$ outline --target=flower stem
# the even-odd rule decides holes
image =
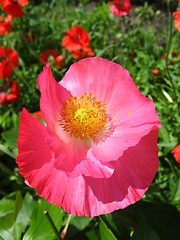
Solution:
[[[44,211],[44,215],[45,215],[52,228],[54,233],[55,233],[56,237],[58,240],[62,240],[62,239],[59,232],[54,223],[48,212],[49,211]]]
[[[169,21],[169,31],[168,38],[167,49],[166,64],[166,70],[168,78],[171,83],[173,89],[175,100],[176,101],[178,110],[179,110],[178,101],[176,91],[175,86],[170,74],[168,66],[168,62],[170,53],[171,44],[172,34],[172,30],[173,18],[171,12],[169,11],[169,7],[168,5]]]
[[[61,231],[61,235],[62,239],[64,239],[69,225],[71,217],[71,214],[69,214],[66,224],[62,232]]]

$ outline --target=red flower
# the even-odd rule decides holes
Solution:
[[[90,57],[94,56],[94,53],[91,47],[89,45],[88,47],[84,47],[79,50],[75,51],[72,51],[73,57],[75,59],[82,59],[86,57]]]
[[[9,104],[16,101],[19,97],[20,93],[18,86],[18,85],[15,80],[12,83],[11,88],[8,94],[6,92],[7,85],[4,92],[3,90],[2,92],[2,89],[0,89],[0,104],[5,105],[5,104]]]
[[[10,27],[12,26],[11,21],[12,21],[12,17],[13,16],[9,15],[5,18],[1,16],[0,17],[0,35],[6,35],[11,32],[11,31]]]
[[[154,69],[153,71],[152,69],[152,73],[156,75],[158,75],[159,71],[158,69]]]
[[[89,34],[82,29],[81,27],[77,26],[76,26],[72,28],[67,32],[66,31],[66,35],[63,39],[62,42],[62,46],[64,46],[67,50],[72,51],[77,51],[86,46],[87,47],[89,46],[90,38]]]
[[[173,16],[175,20],[175,27],[180,33],[180,11],[176,12],[175,13],[174,11]]]
[[[15,68],[17,67],[19,63],[17,51],[16,53],[14,50],[7,48],[0,47],[0,78],[7,78],[12,74],[13,70],[13,68]],[[8,54],[8,58],[7,56]]]
[[[94,53],[92,49],[89,44],[90,42],[90,37],[87,31],[86,33],[81,27],[77,26],[76,26],[72,28],[71,28],[69,32],[66,32],[66,36],[64,37],[62,41],[62,45],[69,51],[73,54],[73,58],[76,59],[81,59],[87,57],[94,56]]]
[[[112,1],[109,1],[109,5],[111,12],[114,16],[120,16],[120,17],[128,15],[132,10],[132,9],[131,5],[130,0],[116,0]]]
[[[8,14],[12,15],[13,18],[23,17],[24,15],[24,13],[22,9],[22,6],[25,6],[29,4],[29,1],[27,0],[16,0],[18,1],[12,0],[3,0],[2,3],[3,4],[2,7],[2,11],[6,12]]]
[[[178,162],[180,165],[180,144],[178,145],[170,152],[174,154],[174,157],[177,163]]]
[[[35,117],[39,117],[38,118],[43,120],[43,117],[41,111],[38,111],[33,113]]]
[[[62,63],[63,57],[60,55],[55,58],[56,63],[55,63],[58,67],[59,70],[62,69],[63,65],[62,67]]]
[[[27,29],[25,30],[24,31],[24,35],[25,39],[29,42],[33,42],[35,38],[35,34]]]
[[[172,57],[177,58],[178,56],[177,52],[173,51],[172,52]]]
[[[46,64],[44,65],[48,64],[50,65],[54,64],[57,65],[57,66],[59,70],[62,69],[62,60],[63,58],[60,54],[59,56],[57,51],[52,49],[47,49],[49,50],[45,50],[40,56],[40,60],[39,60],[41,64]]]

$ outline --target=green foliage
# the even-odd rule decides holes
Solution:
[[[15,69],[9,80],[11,82],[15,79],[18,83],[20,91],[20,96],[19,100],[8,105],[0,105],[0,129],[1,133],[0,140],[0,197],[0,238],[7,240],[15,239],[19,240],[36,239],[54,240],[56,237],[51,225],[43,212],[47,210],[58,231],[61,232],[67,222],[67,215],[61,208],[48,204],[44,199],[39,199],[35,191],[26,186],[18,171],[15,161],[18,153],[17,147],[19,115],[24,106],[32,113],[40,110],[39,101],[40,95],[36,84],[37,78],[43,67],[39,62],[40,54],[47,49],[56,49],[63,57],[63,70],[58,70],[56,66],[51,66],[54,78],[60,81],[72,63],[76,62],[68,51],[61,46],[62,39],[70,28],[78,25],[85,29],[90,35],[90,43],[95,55],[111,60],[120,64],[129,71],[134,81],[142,93],[154,101],[162,126],[159,132],[159,169],[152,184],[141,201],[125,209],[98,218],[72,217],[65,239],[95,239],[142,240],[180,239],[179,227],[180,223],[180,167],[171,153],[172,149],[180,143],[180,121],[177,104],[180,100],[180,83],[179,79],[180,73],[180,33],[173,27],[170,52],[168,60],[168,68],[175,87],[176,96],[173,90],[173,86],[166,69],[166,60],[161,57],[167,54],[168,22],[166,10],[158,9],[160,1],[151,6],[147,2],[140,6],[133,7],[133,12],[129,15],[122,18],[114,17],[110,12],[107,1],[92,1],[86,0],[76,1],[52,0],[50,1],[39,1],[36,5],[34,0],[24,8],[25,16],[20,19],[13,19],[12,33],[1,37],[0,45],[16,50],[19,56],[19,67]],[[35,38],[32,42],[28,42],[25,33],[28,29],[28,35]],[[155,69],[159,70],[157,75],[151,71]],[[6,79],[0,82],[1,88]],[[166,4],[162,1],[162,6]]]

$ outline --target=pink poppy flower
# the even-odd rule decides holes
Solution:
[[[112,1],[109,1],[109,5],[111,13],[115,16],[120,16],[120,17],[128,15],[132,10],[132,9],[131,5],[130,0],[116,0]]]
[[[24,177],[28,185],[35,188],[40,197],[45,198],[49,203],[57,205],[71,214],[90,217],[109,213],[115,210],[124,208],[140,199],[145,193],[154,177],[158,167],[158,150],[157,145],[158,129],[161,125],[153,102],[141,94],[127,71],[117,64],[101,58],[92,57],[84,59],[72,65],[62,80],[58,84],[54,79],[48,64],[39,76],[37,83],[41,92],[40,107],[46,126],[39,121],[24,109],[20,116],[20,121],[18,145],[18,154],[17,162],[20,172]]]

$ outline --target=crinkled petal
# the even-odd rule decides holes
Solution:
[[[111,177],[114,172],[114,168],[110,164],[106,165],[102,164],[99,160],[94,157],[91,150],[90,149],[87,153],[86,158],[83,160],[78,164],[77,164],[72,172],[67,172],[67,175],[71,177],[76,177],[81,175],[85,176],[89,176],[95,178],[107,178]]]
[[[95,58],[87,58],[79,62],[72,65],[60,84],[70,91],[73,96],[87,94],[91,93],[96,96],[98,101],[104,101],[107,107],[107,113],[111,116],[111,120],[114,127],[112,135],[102,142],[93,146],[93,153],[98,160],[104,161],[117,160],[123,153],[126,149],[139,143],[139,142],[143,136],[148,134],[154,126],[160,127],[158,115],[156,114],[153,102],[145,97],[140,92],[134,83],[127,70],[123,69],[120,65],[101,58]]]
[[[118,161],[111,163],[114,164],[115,171],[112,177],[107,179],[94,179],[89,177],[85,177],[85,181],[89,186],[98,200],[97,207],[96,211],[98,212],[100,207],[101,209],[104,204],[104,211],[102,208],[100,214],[105,214],[109,211],[110,212],[115,210],[124,208],[131,204],[132,204],[139,200],[144,194],[148,188],[153,179],[158,168],[158,150],[157,143],[158,133],[157,129],[153,129],[149,134],[142,138],[138,145],[132,147],[125,151],[122,157],[118,159]]]
[[[54,167],[53,161],[44,164],[41,168],[37,169],[36,166],[31,172],[23,170],[23,173],[29,185],[35,188],[40,196],[44,198],[51,203],[59,206],[69,213],[84,216],[92,217],[97,215],[106,214],[120,208],[121,209],[139,200],[145,192],[153,179],[158,167],[157,129],[153,131],[143,138],[137,146],[128,149],[115,165],[116,168],[113,176],[107,179],[97,179],[90,177],[77,176],[73,178],[69,177],[63,172]],[[30,164],[27,160],[26,163]]]
[[[90,148],[85,146],[80,139],[76,139],[76,140],[72,138],[68,143],[60,142],[58,138],[53,136],[49,135],[47,139],[48,144],[52,151],[53,151],[55,160],[54,163],[55,168],[56,168],[62,171],[66,172],[67,175],[71,177],[76,177],[81,175],[90,176],[97,178],[101,178],[103,177],[107,178],[111,176],[114,172],[113,168],[106,165],[101,164],[92,154]]]

